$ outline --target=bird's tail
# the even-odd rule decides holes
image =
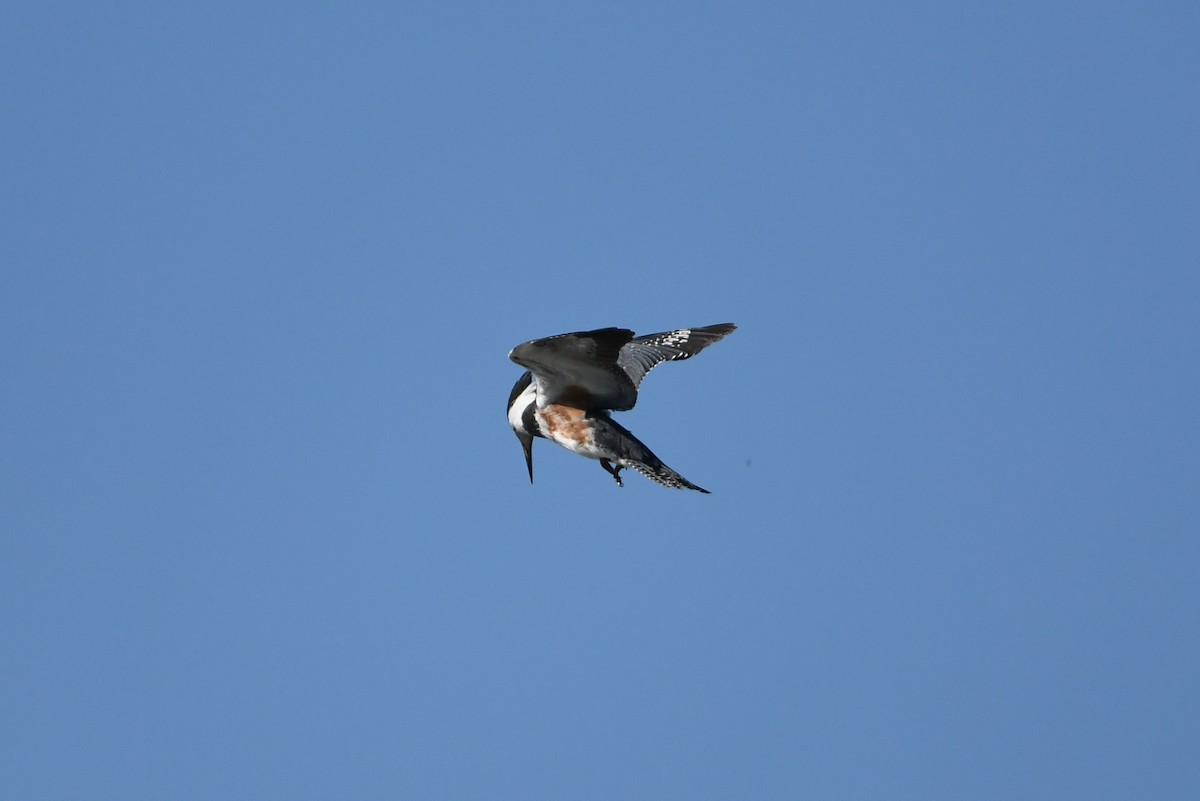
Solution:
[[[667,465],[629,431],[607,417],[603,420],[606,424],[597,430],[597,437],[610,439],[606,444],[617,457],[620,465],[633,469],[660,485],[671,488],[693,490],[710,495],[709,491],[689,481]]]
[[[694,484],[672,469],[651,453],[648,461],[638,461],[631,459],[626,459],[623,463],[659,484],[665,487],[694,490],[706,494],[710,494],[708,490]]]

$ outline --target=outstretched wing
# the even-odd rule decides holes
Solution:
[[[550,404],[561,404],[585,410],[623,410],[631,408],[636,400],[636,385],[618,363],[622,348],[632,340],[633,332],[627,329],[607,328],[532,340],[516,347],[510,353],[510,359],[530,370],[537,381],[537,402],[540,409]]]
[[[730,323],[701,327],[681,329],[642,336],[633,339],[622,347],[617,358],[617,363],[627,375],[635,388],[639,386],[647,373],[662,362],[688,359],[735,330],[736,326]]]

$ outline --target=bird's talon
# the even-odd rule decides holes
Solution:
[[[623,467],[623,466],[619,464],[615,466],[606,459],[601,458],[600,461],[601,466],[612,475],[615,481],[619,487],[623,487],[623,481],[619,474]]]

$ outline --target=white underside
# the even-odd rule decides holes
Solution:
[[[576,440],[562,438],[552,435],[548,439],[550,439],[566,449],[585,457],[598,460],[602,458],[606,458],[606,454],[601,450],[590,443],[581,443]]]
[[[535,412],[540,429],[544,437],[572,452],[588,458],[597,460],[606,458],[606,454],[591,443],[582,443],[574,439],[565,438],[551,432],[551,427],[544,418],[541,409],[545,399],[537,396],[538,383],[535,377],[529,386],[525,388],[508,411],[508,417],[510,424],[514,429],[523,430],[524,424],[521,418],[524,410],[531,402],[540,401]]]
[[[568,450],[585,457],[598,460],[606,457],[605,452],[598,448],[591,442],[581,442],[575,439],[563,437],[556,432],[551,431],[540,410],[536,414],[542,431],[547,432],[546,437]]]

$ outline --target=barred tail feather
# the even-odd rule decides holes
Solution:
[[[623,463],[650,479],[663,486],[678,489],[690,489],[706,494],[711,493],[707,490],[694,484],[656,458],[650,463],[639,462],[628,459],[624,460]]]
[[[598,441],[603,440],[603,446],[616,457],[615,459],[621,466],[633,469],[655,482],[669,488],[694,490],[709,495],[708,491],[694,484],[666,465],[646,446],[626,429],[606,416],[597,418],[598,424],[596,434]]]

